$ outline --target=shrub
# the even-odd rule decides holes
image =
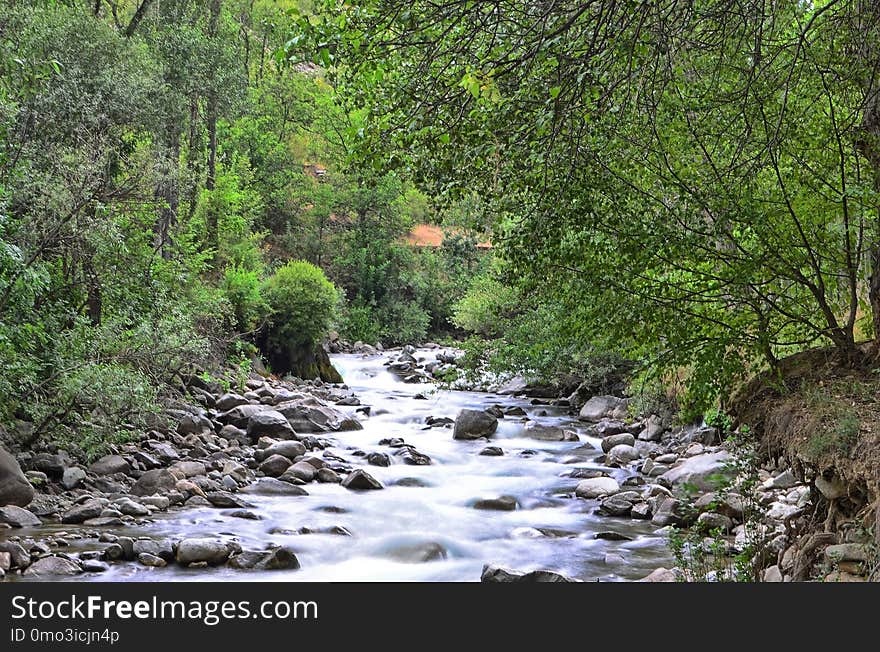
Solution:
[[[431,316],[415,302],[397,302],[391,304],[386,308],[383,320],[385,325],[382,336],[382,340],[391,345],[421,343],[426,337]]]
[[[504,321],[502,317],[509,313],[516,300],[516,292],[489,275],[476,277],[464,297],[456,303],[453,309],[453,323],[457,326],[471,332],[486,336],[492,337],[500,335]]]
[[[257,272],[243,269],[236,266],[226,267],[221,286],[224,296],[231,306],[234,316],[236,329],[240,332],[247,332],[253,330],[265,316],[268,309],[261,290],[261,283]]]
[[[269,338],[283,347],[308,347],[318,341],[327,331],[333,318],[339,298],[338,290],[326,277],[321,269],[305,261],[290,261],[275,272],[264,284],[263,294],[270,310],[270,321]]]
[[[340,335],[346,340],[363,342],[373,344],[380,340],[383,328],[379,320],[374,307],[368,304],[351,304],[345,310],[339,324]]]

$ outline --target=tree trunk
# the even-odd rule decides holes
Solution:
[[[155,230],[155,245],[157,250],[164,259],[170,259],[172,239],[172,229],[176,225],[179,205],[178,171],[180,152],[180,135],[176,125],[167,125],[166,130],[166,139],[164,150],[165,164],[155,191],[156,199],[162,204],[159,213]]]
[[[206,190],[211,191],[216,187],[217,126],[218,114],[218,97],[216,79],[212,71],[207,109],[208,152],[207,169],[207,174],[205,186]],[[218,237],[218,219],[217,212],[213,207],[209,207],[206,218],[207,224],[206,245],[216,253],[219,244]],[[212,41],[216,41],[221,7],[221,0],[212,0],[210,7],[210,16],[208,28],[208,34]],[[215,64],[212,70],[217,69]]]

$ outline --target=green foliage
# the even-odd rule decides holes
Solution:
[[[259,325],[266,315],[268,309],[262,295],[262,283],[257,272],[244,269],[234,266],[230,266],[225,269],[221,285],[221,289],[225,298],[231,306],[233,311],[236,330],[241,333],[253,331]]]
[[[380,340],[382,333],[382,325],[374,307],[369,305],[353,305],[349,304],[342,312],[342,318],[338,325],[341,337],[352,342],[359,341],[374,344]]]
[[[490,275],[483,275],[474,279],[464,297],[453,306],[453,322],[459,327],[473,333],[489,337],[496,337],[503,334],[506,318],[515,308],[518,302],[518,298],[515,290],[504,285]]]
[[[822,427],[811,434],[806,442],[804,451],[810,459],[817,459],[826,455],[833,454],[848,456],[858,440],[861,427],[861,422],[855,411],[846,411],[834,416],[829,428]]]
[[[317,342],[325,335],[331,324],[339,299],[338,291],[326,277],[321,269],[305,261],[290,261],[279,269],[264,282],[263,294],[270,309],[269,333],[272,340],[283,346],[303,347],[310,346]]]

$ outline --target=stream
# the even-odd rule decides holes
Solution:
[[[360,415],[364,430],[325,434],[332,445],[325,450],[367,470],[386,487],[378,491],[350,491],[337,484],[310,483],[308,496],[244,495],[262,521],[228,517],[213,508],[187,508],[161,513],[148,525],[111,529],[117,535],[157,538],[209,537],[236,540],[244,548],[262,549],[274,542],[294,549],[302,567],[294,571],[250,571],[228,568],[188,569],[173,565],[166,568],[149,568],[136,563],[115,563],[108,572],[79,575],[75,581],[228,581],[479,581],[484,563],[521,571],[548,569],[585,581],[637,580],[659,567],[673,564],[664,538],[650,522],[594,515],[598,502],[573,497],[578,479],[565,476],[576,468],[605,468],[594,461],[601,453],[597,440],[584,436],[582,425],[563,408],[532,404],[527,400],[485,393],[441,390],[429,384],[406,384],[386,369],[387,355],[337,354],[331,360],[372,416]],[[502,418],[490,445],[502,447],[503,456],[480,455],[487,442],[453,440],[451,427],[425,427],[426,416],[454,418],[462,408],[484,409],[492,405],[521,406],[538,424],[566,427],[579,433],[580,441],[550,442],[525,438],[522,417]],[[404,465],[381,440],[398,436],[432,459],[431,466]],[[474,500],[513,495],[519,504],[515,511],[475,510]],[[388,452],[394,463],[387,467],[369,465],[357,452]],[[76,531],[77,526],[59,524],[19,531],[22,536]],[[77,539],[66,551],[72,553],[100,546],[92,539]],[[596,539],[598,532],[621,534],[628,540]],[[632,471],[609,469],[622,482]],[[435,351],[419,350],[415,355],[433,359]],[[338,526],[351,535],[327,533]],[[315,533],[297,533],[304,526]],[[339,408],[354,413],[356,407]]]

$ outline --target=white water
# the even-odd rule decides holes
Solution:
[[[578,422],[558,408],[538,406],[504,396],[466,392],[440,391],[429,385],[406,385],[384,368],[385,356],[335,355],[332,360],[363,404],[372,407],[372,417],[362,417],[365,430],[325,435],[334,443],[327,451],[365,469],[386,486],[382,491],[353,492],[335,484],[309,483],[309,496],[244,496],[263,520],[255,521],[226,517],[217,509],[187,509],[169,513],[147,527],[128,528],[120,534],[155,537],[218,536],[239,541],[244,548],[262,549],[272,541],[295,549],[302,568],[296,571],[252,572],[225,568],[190,570],[174,567],[151,569],[132,563],[115,564],[107,573],[80,576],[79,580],[234,580],[301,581],[478,581],[485,562],[518,570],[549,569],[583,580],[636,579],[671,561],[663,539],[647,522],[592,515],[597,503],[572,497],[578,480],[561,476],[577,467],[602,468],[591,460],[599,455],[596,441],[581,436],[581,442],[545,442],[522,438],[522,423],[518,417],[502,418],[492,444],[504,449],[504,457],[479,456],[486,442],[453,441],[451,428],[423,429],[426,416],[455,417],[461,408],[520,405],[538,422],[580,430]],[[431,466],[409,466],[393,455],[391,467],[369,466],[355,451],[391,453],[395,450],[378,444],[379,440],[399,436],[433,459]],[[476,510],[471,505],[476,499],[497,497],[506,494],[516,496],[520,507],[510,512]],[[423,544],[440,544],[447,558],[418,563],[406,560],[406,549]],[[305,526],[315,529],[344,526],[352,537],[328,534],[272,534],[273,527],[295,530]],[[595,532],[614,531],[633,537],[632,541],[595,540]],[[625,563],[605,564],[605,553],[622,554]],[[428,486],[395,486],[402,478],[413,478]],[[560,530],[563,536],[544,536],[537,528]],[[418,350],[417,355],[432,358],[434,352]],[[426,393],[428,400],[414,400],[416,393]],[[627,472],[614,470],[621,481]]]

